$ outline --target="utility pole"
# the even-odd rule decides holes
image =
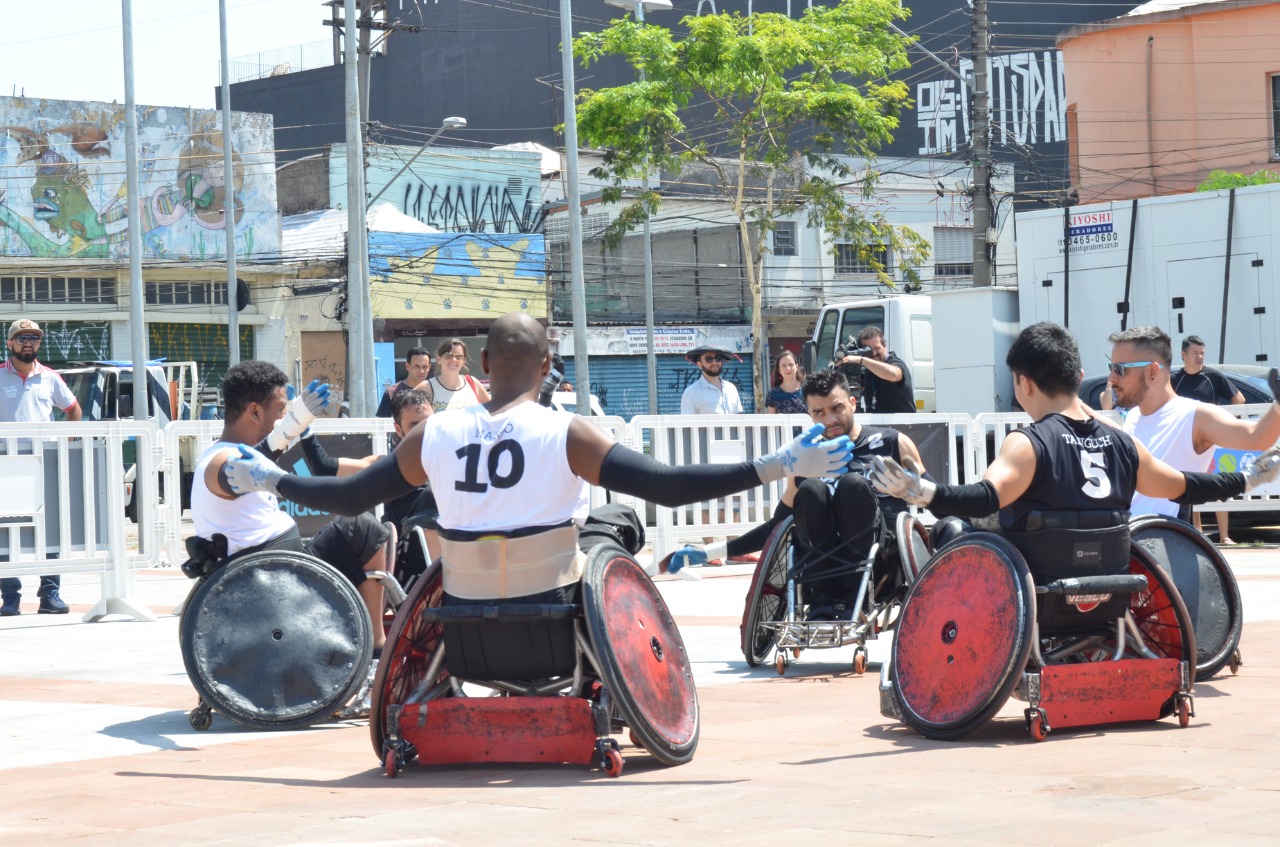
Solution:
[[[989,232],[993,227],[990,189],[991,147],[989,96],[989,62],[988,57],[989,35],[988,0],[973,0],[972,36],[973,69],[972,142],[973,264],[973,287],[988,287],[992,285]]]
[[[233,174],[233,151],[232,116],[230,104],[230,93],[227,26],[227,0],[219,0],[221,66],[222,136],[224,159],[224,229],[226,258],[229,357],[228,364],[233,366],[240,362],[238,308],[238,291],[236,263],[235,198]]]
[[[144,312],[145,296],[145,284],[142,271],[142,210],[138,156],[139,150],[134,62],[132,0],[122,0],[123,58],[124,66],[126,137],[126,168],[130,294],[130,323],[132,331],[131,351],[133,362],[132,381],[135,401],[134,410],[135,421],[147,419],[147,381],[148,333]]]
[[[367,239],[365,235],[364,182],[364,161],[358,73],[358,49],[356,0],[345,0],[344,38],[345,42],[344,74],[348,221],[347,246],[347,308],[348,342],[346,394],[353,418],[371,416],[367,408],[369,391],[366,382],[366,364],[372,357],[372,322],[370,314],[365,308],[368,293],[367,270]]]

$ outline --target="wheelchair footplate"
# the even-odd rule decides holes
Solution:
[[[875,639],[875,633],[866,622],[844,621],[822,621],[808,622],[781,621],[764,623],[760,625],[778,632],[777,648],[782,649],[814,649],[837,648],[852,645],[863,645],[867,639]]]
[[[1191,692],[1191,663],[1179,660],[1138,658],[1107,661],[1050,665],[1023,674],[1014,696],[1029,703],[1024,715],[1035,739],[1040,741],[1052,729],[1157,720],[1174,713],[1183,727],[1194,714]]]

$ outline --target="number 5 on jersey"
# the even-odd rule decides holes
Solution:
[[[1105,457],[1103,453],[1080,450],[1080,459],[1086,481],[1082,489],[1087,496],[1097,499],[1105,498],[1111,494],[1111,482],[1105,472]]]

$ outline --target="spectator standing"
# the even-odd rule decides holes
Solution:
[[[430,355],[426,349],[416,345],[406,353],[406,378],[387,389],[382,397],[375,416],[386,418],[394,417],[392,399],[402,391],[420,389],[427,393],[430,401],[431,388],[428,380],[431,369]]]
[[[40,422],[52,420],[54,406],[64,411],[69,421],[82,420],[82,411],[74,395],[57,372],[39,363],[37,357],[44,333],[35,320],[20,318],[10,324],[7,336],[8,359],[0,371],[0,422]],[[60,596],[60,575],[46,575],[41,577],[38,593],[40,600],[38,612],[42,614],[65,614],[70,610]],[[0,616],[15,616],[20,614],[21,582],[19,578],[0,578]]]
[[[857,339],[860,346],[869,348],[870,352],[868,356],[846,356],[843,361],[852,361],[865,367],[863,402],[868,413],[891,414],[913,413],[917,411],[909,368],[903,360],[886,347],[882,329],[870,325],[859,332]]]
[[[765,399],[766,414],[809,414],[802,390],[803,377],[794,353],[785,349],[779,352],[775,359],[770,389]]]
[[[1116,394],[1118,405],[1130,408],[1123,427],[1148,449],[1154,457],[1183,472],[1203,472],[1211,465],[1214,446],[1245,450],[1267,450],[1280,438],[1280,410],[1275,404],[1259,419],[1251,421],[1240,420],[1214,405],[1178,396],[1173,390],[1168,372],[1171,361],[1171,342],[1169,336],[1157,327],[1136,327],[1111,335],[1110,340],[1113,344],[1108,382]],[[1179,504],[1169,500],[1137,494],[1130,509],[1134,515],[1150,513],[1175,516],[1180,514]]]
[[[1205,366],[1205,344],[1199,336],[1189,335],[1183,341],[1181,347],[1182,369],[1173,372],[1170,381],[1176,395],[1214,405],[1237,405],[1246,402],[1242,392],[1221,372]],[[1215,512],[1221,545],[1230,545],[1235,543],[1229,536],[1229,512]],[[1202,529],[1201,513],[1193,513],[1193,523],[1198,530]]]
[[[720,415],[743,414],[743,408],[736,385],[722,378],[723,363],[731,358],[740,362],[740,358],[736,354],[711,346],[701,346],[686,352],[686,359],[696,365],[701,373],[699,378],[686,387],[682,395],[680,413],[684,415]]]
[[[491,398],[485,386],[465,372],[468,360],[468,350],[465,343],[459,338],[452,338],[437,347],[437,358],[439,373],[428,381],[433,398],[433,410],[461,409],[488,402]]]

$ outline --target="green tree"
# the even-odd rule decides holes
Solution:
[[[736,218],[752,297],[752,323],[757,374],[766,363],[761,302],[761,270],[775,220],[803,210],[809,223],[841,241],[858,245],[862,260],[873,267],[884,284],[894,281],[872,252],[876,245],[888,243],[906,279],[917,280],[916,268],[927,258],[927,243],[910,229],[889,225],[873,201],[877,175],[872,165],[877,148],[891,139],[908,96],[906,85],[889,77],[907,66],[907,38],[893,24],[909,13],[895,0],[842,0],[837,6],[808,8],[798,20],[777,14],[687,16],[681,22],[688,34],[679,40],[670,29],[620,19],[601,32],[579,36],[573,48],[585,67],[612,55],[624,58],[636,72],[636,81],[619,87],[580,92],[577,123],[583,143],[605,150],[604,166],[592,173],[610,182],[603,199],[621,202],[625,183],[655,169],[683,175],[695,170],[726,200]],[[658,209],[661,199],[655,191],[640,191],[612,224],[605,237],[614,243]],[[757,402],[763,402],[762,379],[756,378]]]
[[[1219,169],[1211,171],[1204,182],[1197,186],[1197,191],[1210,191],[1280,183],[1280,174],[1270,170],[1262,169],[1250,175],[1229,172]]]

